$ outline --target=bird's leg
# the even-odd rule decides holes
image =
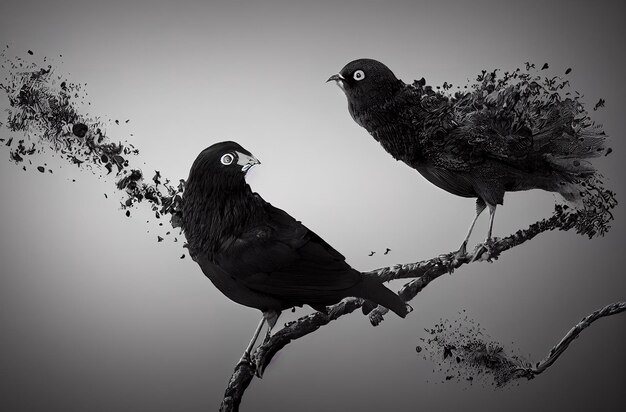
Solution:
[[[486,260],[490,261],[490,244],[492,240],[492,234],[494,218],[495,217],[496,205],[488,204],[490,216],[489,228],[488,230],[487,237],[483,244],[479,245],[479,246],[473,256],[472,261],[481,260]],[[483,257],[486,252],[488,256]]]
[[[259,335],[265,321],[265,316],[263,316],[259,323],[250,342],[247,347],[238,364],[245,363],[253,366],[250,356],[253,347]]]
[[[280,311],[264,311],[263,314],[265,320],[268,324],[268,328],[263,344],[267,343],[269,340],[271,335],[271,331],[275,325],[280,315]],[[262,378],[264,371],[266,365],[260,364],[262,365],[256,365],[255,373],[257,377]]]
[[[476,201],[476,214],[471,224],[468,232],[459,250],[455,254],[455,260],[457,260],[466,254],[466,247],[474,227],[479,217],[486,207],[486,203],[479,196]]]
[[[276,311],[266,311],[268,312],[264,312],[264,317],[268,324],[268,328],[263,343],[264,344],[269,340],[271,336],[271,332],[277,321],[280,315],[280,312]]]
[[[485,242],[487,243],[491,241],[493,225],[495,214],[496,209],[496,205],[492,205],[490,204],[489,206],[490,220],[487,238]]]

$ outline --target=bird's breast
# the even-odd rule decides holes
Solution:
[[[402,161],[412,167],[423,162],[423,154],[420,146],[419,133],[419,124],[415,123],[411,120],[407,120],[402,116],[398,107],[392,102],[383,103],[366,107],[354,105],[349,105],[351,115],[355,122],[367,130],[372,137],[381,144],[381,145],[394,159]]]
[[[474,180],[471,175],[467,173],[450,171],[444,168],[435,167],[431,165],[423,165],[415,167],[415,168],[423,177],[436,186],[452,194],[463,197],[478,197],[474,187]]]
[[[204,273],[211,281],[218,290],[227,297],[238,304],[263,310],[271,309],[282,310],[282,306],[280,302],[274,298],[268,295],[256,292],[244,285],[215,263],[210,261],[205,256],[199,256],[195,259]]]

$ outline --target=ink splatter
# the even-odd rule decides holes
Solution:
[[[476,107],[497,107],[497,112],[511,119],[511,128],[533,136],[546,128],[555,112],[566,102],[573,112],[571,122],[567,126],[581,141],[590,144],[576,149],[581,151],[590,150],[599,141],[605,140],[601,125],[595,123],[585,108],[579,93],[571,90],[569,81],[560,76],[551,77],[540,74],[534,63],[526,62],[525,69],[518,69],[501,73],[498,69],[492,71],[482,70],[473,83],[469,85],[471,91],[458,91],[454,94],[436,91],[422,79],[414,81],[412,86],[421,92],[423,108],[429,111],[443,110],[443,102],[453,102],[454,117],[473,116]],[[618,203],[614,192],[604,187],[600,175],[577,172],[576,185],[582,187],[576,208],[562,208],[556,212],[572,217],[576,232],[591,237],[604,235],[610,228],[610,224],[614,218],[612,211]],[[582,164],[570,163],[566,157],[558,159],[559,167],[576,172]],[[600,146],[591,152],[584,152],[586,157],[595,157],[609,154],[613,150]],[[604,98],[596,104],[596,108],[604,106]],[[439,127],[438,121],[424,127]],[[426,131],[425,135],[433,135],[434,131]],[[561,185],[568,185],[567,181],[562,181]],[[566,74],[571,73],[571,68],[566,70]]]
[[[112,176],[124,197],[119,203],[122,210],[132,208],[142,202],[148,204],[157,219],[168,216],[173,228],[181,227],[182,194],[184,190],[184,180],[165,180],[157,170],[149,179],[136,164],[139,151],[132,143],[108,137],[106,130],[110,123],[81,110],[87,101],[86,84],[75,83],[55,72],[55,68],[44,59],[44,65],[19,57],[8,59],[4,50],[0,52],[2,65],[8,72],[0,84],[0,90],[5,92],[9,103],[7,120],[4,125],[11,133],[20,133],[26,137],[14,145],[13,135],[4,144],[10,151],[9,159],[26,170],[25,159],[36,153],[46,153],[51,151],[78,168],[90,171],[100,177]],[[519,127],[543,120],[535,113],[544,113],[546,108],[568,95],[569,81],[558,76],[550,78],[524,72],[520,69],[499,75],[496,70],[491,71],[483,70],[471,86],[472,92],[458,92],[451,98],[462,99],[471,105],[499,105],[514,110]],[[601,182],[588,180],[582,198],[585,210],[578,214],[574,225],[578,232],[592,236],[606,232],[613,217],[610,211],[617,203],[613,192],[600,187]],[[572,127],[586,128],[595,126],[580,104],[580,116],[575,118]],[[413,86],[423,89],[426,95],[435,93],[422,79],[414,82]],[[526,71],[537,69],[534,63],[526,62]],[[570,211],[562,206],[556,213],[567,215]],[[441,87],[447,91],[453,86],[447,82]],[[578,102],[579,95],[576,91],[572,101]],[[121,122],[116,118],[114,131]],[[602,99],[596,106],[600,107],[605,103]],[[608,149],[600,155],[610,153],[612,149]]]
[[[55,72],[55,68],[49,63],[43,67],[35,62],[28,62],[19,56],[8,60],[5,50],[0,53],[3,68],[8,71],[0,85],[0,90],[5,93],[9,104],[5,126],[11,133],[19,133],[25,137],[19,140],[17,145],[13,145],[14,138],[10,137],[4,145],[10,148],[9,159],[18,165],[32,154],[54,152],[62,159],[81,169],[88,170],[100,177],[112,175],[116,181],[116,186],[124,196],[119,205],[128,218],[131,214],[129,209],[142,202],[149,204],[157,219],[169,214],[172,227],[181,227],[182,194],[185,181],[179,180],[175,183],[161,177],[160,172],[156,171],[150,182],[145,182],[143,172],[132,164],[137,162],[139,151],[134,145],[126,141],[117,141],[106,136],[107,123],[100,118],[81,111],[88,95],[85,89],[86,84],[75,83]],[[39,166],[37,170],[43,174],[45,167]],[[22,170],[28,170],[25,164]]]
[[[442,382],[453,380],[458,382],[479,383],[496,387],[503,387],[525,376],[519,372],[531,367],[530,363],[517,354],[509,353],[501,344],[490,338],[484,329],[466,315],[453,321],[449,320],[442,320],[432,328],[425,329],[426,337],[420,339],[422,344],[416,347],[416,353],[422,353],[423,360],[429,359],[437,364],[440,374],[446,376]]]
[[[598,109],[598,108],[602,108],[606,106],[605,105],[606,101],[604,99],[600,98],[598,102],[595,105],[593,109],[595,111],[599,110]]]

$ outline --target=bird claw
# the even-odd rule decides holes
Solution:
[[[264,345],[270,340],[271,336],[271,334],[269,330],[268,331],[266,334],[262,343],[262,345]]]
[[[449,258],[442,262],[447,266],[448,273],[452,274],[454,271],[454,269],[467,259],[467,255],[466,242],[463,242],[459,250],[448,255],[445,256]]]
[[[455,253],[451,253],[451,254],[440,255],[438,256],[439,262],[440,265],[446,268],[446,271],[450,274],[452,274],[457,266],[458,266],[459,258]]]
[[[255,366],[255,375],[260,379],[264,378],[263,377],[264,370],[260,367],[256,366],[256,363]]]
[[[240,368],[242,366],[246,366],[253,370],[257,373],[257,369],[258,369],[256,364],[252,359],[249,353],[245,352],[240,359],[235,368],[236,369]]]
[[[494,260],[493,250],[492,246],[494,242],[492,237],[489,239],[485,240],[485,242],[477,245],[475,249],[472,257],[471,262],[480,261],[486,261],[490,263]]]
[[[247,367],[253,371],[255,376],[262,380],[264,370],[254,361],[252,359],[249,353],[245,352],[242,356],[235,368],[236,369],[243,367]]]

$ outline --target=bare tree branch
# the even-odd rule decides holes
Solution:
[[[82,85],[57,78],[50,66],[42,68],[33,63],[26,66],[9,60],[0,51],[0,59],[7,64],[9,75],[0,88],[7,95],[9,106],[6,128],[14,132],[25,132],[28,141],[0,138],[0,142],[10,150],[10,160],[26,170],[25,159],[32,154],[53,150],[62,158],[79,167],[84,167],[103,176],[110,174],[115,176],[117,189],[123,191],[125,197],[120,205],[131,216],[129,209],[142,202],[148,203],[158,220],[169,215],[171,225],[175,228],[180,226],[181,195],[185,182],[163,179],[159,171],[146,183],[140,169],[130,167],[139,151],[130,143],[116,143],[103,134],[104,122],[80,112],[75,102],[84,93]],[[596,186],[593,181],[588,183],[583,209],[573,211],[564,206],[556,206],[554,215],[502,239],[496,239],[474,251],[484,260],[497,259],[501,253],[525,242],[546,231],[575,229],[578,233],[592,236],[605,233],[613,216],[610,211],[616,204],[613,192]],[[237,411],[246,389],[257,372],[260,377],[275,354],[292,341],[313,332],[322,326],[359,308],[363,303],[361,299],[349,298],[328,308],[328,313],[316,312],[286,326],[257,348],[252,357],[255,364],[239,363],[230,379],[220,410],[225,411]],[[410,301],[434,279],[472,261],[469,255],[456,257],[454,251],[428,260],[409,264],[400,264],[367,272],[363,275],[378,278],[382,281],[412,278],[398,293],[405,302]],[[541,373],[553,363],[579,334],[596,319],[626,310],[621,302],[606,307],[587,317],[572,329],[560,343],[553,348],[548,357],[534,368],[517,368],[519,376],[531,377]],[[388,309],[378,306],[368,315],[375,326],[382,321]]]
[[[314,331],[336,319],[352,312],[361,307],[363,300],[356,298],[348,298],[335,305],[328,307],[328,313],[317,312],[303,317],[279,330],[266,342],[259,346],[253,354],[252,359],[256,366],[256,372],[261,376],[275,354],[291,342]],[[431,282],[438,277],[472,261],[472,255],[466,255],[459,258],[455,257],[455,251],[426,260],[408,264],[399,264],[366,272],[365,276],[379,277],[384,281],[405,278],[415,278],[404,286],[398,293],[405,302],[409,302],[413,298]],[[486,251],[481,258],[491,261],[498,258],[501,253],[532,239],[540,233],[553,230],[569,230],[577,226],[579,219],[585,218],[581,211],[568,212],[567,207],[558,204],[552,217],[534,223],[527,228],[502,239],[494,239],[487,245],[478,245],[477,250],[483,246]],[[237,411],[243,395],[254,375],[255,369],[240,363],[236,367],[227,388],[219,411]],[[370,321],[376,326],[388,310],[382,307],[378,307],[370,313]],[[558,355],[568,346],[565,346]]]
[[[564,352],[575,339],[579,336],[581,332],[597,320],[603,317],[617,314],[626,311],[626,302],[620,301],[608,305],[596,311],[585,317],[577,324],[562,338],[560,342],[553,347],[546,358],[536,364],[535,368],[520,368],[516,370],[517,374],[521,377],[525,377],[530,379],[542,373],[556,361]]]
[[[543,372],[553,364],[556,360],[581,333],[586,328],[599,318],[620,313],[626,311],[626,302],[620,301],[606,306],[585,317],[569,331],[561,341],[551,349],[547,357],[534,365],[526,359],[513,351],[509,351],[497,341],[493,341],[484,330],[471,321],[465,322],[461,325],[444,320],[432,327],[423,329],[430,336],[422,340],[432,359],[447,361],[446,374],[456,369],[459,372],[446,375],[446,381],[456,377],[462,380],[471,382],[477,379],[485,382],[492,380],[496,387],[502,387],[520,379],[531,379]],[[422,347],[417,346],[416,351],[421,353]]]
[[[404,278],[416,278],[403,286],[398,294],[406,302],[412,300],[428,283],[445,273],[451,272],[464,264],[470,263],[473,255],[466,255],[459,258],[455,256],[456,252],[451,252],[429,260],[410,264],[398,265],[377,269],[363,274],[367,276],[375,276],[381,278],[385,281]],[[487,250],[487,260],[497,259],[501,253],[534,238],[538,234],[556,229],[566,231],[576,227],[579,219],[584,218],[584,211],[568,212],[564,206],[556,204],[554,214],[549,218],[531,224],[527,229],[521,230],[503,239],[494,238],[489,245],[478,245],[474,253],[484,246]],[[377,324],[389,310],[379,306],[369,314],[372,324]]]

